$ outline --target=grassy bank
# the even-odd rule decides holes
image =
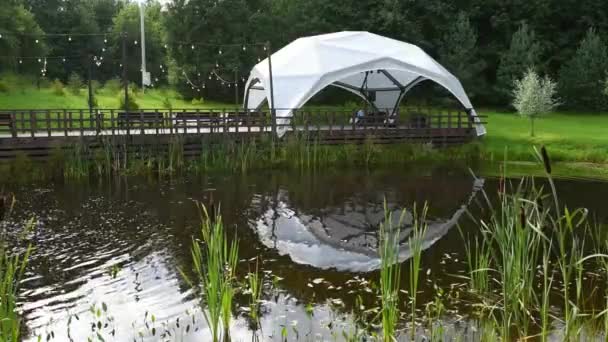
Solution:
[[[488,135],[484,138],[483,145],[486,160],[502,160],[507,149],[509,160],[520,161],[536,161],[530,147],[544,145],[550,150],[553,161],[558,162],[606,164],[608,160],[608,113],[602,114],[568,113],[554,113],[538,118],[535,123],[536,129],[536,137],[530,137],[530,124],[528,120],[513,113],[486,111],[481,111],[483,115],[488,115],[487,124]]]
[[[608,163],[608,113],[599,114],[579,113],[553,113],[536,119],[536,137],[530,137],[530,121],[513,113],[479,109],[480,114],[487,115],[487,135],[480,144],[480,159],[492,165],[503,162],[506,151],[509,161],[520,163],[513,168],[523,170],[522,162],[535,162],[532,146],[546,146],[550,152],[557,169],[562,171],[559,175],[574,176],[582,174],[608,178],[608,173],[603,169]],[[48,82],[39,89],[25,79],[10,77],[1,81],[9,86],[0,93],[0,109],[34,109],[67,108],[79,109],[87,107],[87,89],[83,88],[76,94],[66,86],[59,93],[53,84]],[[153,89],[142,93],[134,90],[132,96],[141,108],[231,108],[233,104],[204,101],[184,101],[175,90],[167,89]],[[122,94],[118,83],[110,83],[98,87],[95,96],[99,108],[117,108]],[[410,153],[407,147],[402,153]]]

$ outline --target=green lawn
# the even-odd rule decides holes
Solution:
[[[526,161],[535,161],[531,147],[545,145],[554,161],[582,162],[591,163],[608,163],[608,113],[598,114],[553,113],[536,119],[535,126],[535,137],[530,136],[530,121],[513,113],[502,113],[481,110],[482,114],[488,115],[486,128],[488,133],[483,142],[485,153],[485,158],[491,160],[503,160],[506,149],[509,160]]]
[[[79,95],[75,95],[65,88],[64,95],[59,96],[53,93],[53,89],[47,88],[38,89],[29,87],[21,90],[13,90],[6,92],[0,92],[0,109],[84,109],[88,108],[87,99],[88,93],[86,88],[82,89]],[[144,93],[139,92],[132,95],[140,108],[147,109],[161,109],[166,108],[163,102],[168,97],[173,108],[193,108],[197,107],[214,108],[218,108],[223,106],[234,107],[234,105],[224,104],[213,102],[193,102],[181,100],[174,90],[154,89],[148,90]],[[123,94],[120,90],[111,91],[102,88],[95,95],[99,108],[116,109],[119,107],[119,99]]]

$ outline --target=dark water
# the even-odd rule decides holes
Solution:
[[[190,252],[192,237],[199,234],[199,214],[195,202],[219,205],[228,231],[240,240],[240,273],[255,269],[255,256],[260,257],[260,267],[265,279],[260,336],[264,340],[281,340],[282,327],[287,327],[290,339],[315,340],[342,339],[342,331],[351,331],[356,323],[351,311],[362,311],[380,305],[373,286],[378,280],[377,230],[384,217],[384,200],[396,223],[405,209],[401,222],[404,242],[411,227],[413,204],[429,203],[428,232],[425,240],[420,300],[421,306],[432,299],[433,285],[454,290],[466,281],[458,277],[465,274],[463,240],[456,223],[466,232],[475,229],[464,210],[483,216],[482,197],[477,193],[482,186],[491,194],[499,186],[496,179],[474,179],[467,170],[425,169],[412,170],[352,171],[329,171],[325,173],[262,173],[250,175],[219,175],[194,179],[162,180],[124,178],[106,181],[35,186],[15,190],[18,202],[6,228],[13,232],[31,217],[35,218],[35,228],[27,237],[36,247],[22,290],[20,303],[31,340],[54,332],[54,341],[85,340],[96,335],[90,325],[103,321],[102,334],[106,340],[173,340],[196,341],[210,339],[196,299],[179,273],[180,268],[188,274],[192,267]],[[557,181],[561,199],[571,207],[585,206],[600,221],[607,222],[606,202],[608,183],[577,180]],[[242,295],[238,297],[231,330],[233,341],[250,340],[252,323],[247,316],[248,298]],[[468,304],[454,303],[447,318],[464,335],[476,334],[467,318]],[[405,243],[399,256],[403,261],[409,257],[409,249]],[[305,310],[311,304],[312,317]]]

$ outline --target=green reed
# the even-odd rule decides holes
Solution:
[[[409,287],[411,303],[411,321],[412,325],[411,330],[412,338],[414,338],[416,333],[416,315],[417,295],[419,283],[419,278],[422,265],[422,255],[424,238],[428,226],[426,222],[426,219],[428,211],[428,204],[426,202],[419,213],[415,203],[413,209],[414,222],[413,220],[412,232],[409,239],[409,246],[412,253],[409,264]]]
[[[250,317],[257,321],[259,318],[259,306],[262,290],[263,282],[259,272],[258,261],[256,257],[256,265],[255,272],[249,272],[247,276],[248,286],[248,291],[250,295]]]
[[[28,246],[24,252],[12,252],[6,244],[4,232],[0,232],[0,340],[10,342],[15,342],[20,341],[21,323],[21,319],[16,311],[16,306],[20,280],[22,279],[32,250],[32,245],[28,243]],[[30,220],[21,234],[23,235],[34,227],[34,221]],[[14,203],[14,199],[7,211],[10,212]]]
[[[194,266],[194,271],[199,280],[196,284],[190,281],[183,271],[182,274],[187,281],[201,292],[204,304],[203,311],[204,317],[212,333],[213,342],[219,341],[221,335],[220,322],[224,330],[224,339],[228,339],[236,281],[235,275],[238,258],[238,240],[234,239],[230,244],[224,230],[224,226],[220,214],[211,217],[204,206],[201,206],[201,227],[202,243],[194,239],[191,250]]]
[[[380,274],[380,285],[382,308],[381,307],[382,327],[382,334],[384,342],[393,341],[395,338],[396,327],[399,317],[399,295],[401,272],[401,268],[399,264],[399,248],[400,226],[393,227],[392,222],[392,214],[387,209],[385,200],[385,217],[384,221],[379,228],[379,251],[381,263]],[[400,217],[401,222],[405,212]]]

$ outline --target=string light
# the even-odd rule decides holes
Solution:
[[[243,51],[246,51],[247,50],[245,45],[243,45],[243,49],[242,47]]]
[[[219,51],[219,55],[222,55],[222,50],[220,49]]]
[[[104,44],[107,44],[107,40],[108,39],[104,38]]]
[[[39,42],[38,38],[37,40],[36,38],[35,43],[38,44]]]
[[[138,41],[136,39],[134,42],[135,45],[138,45]]]
[[[19,64],[23,64],[23,60],[20,59],[19,62]]]
[[[72,41],[72,37],[70,35],[68,38],[68,41],[72,42],[70,41]]]
[[[191,49],[194,50],[195,48],[195,46],[193,45],[191,45]]]

